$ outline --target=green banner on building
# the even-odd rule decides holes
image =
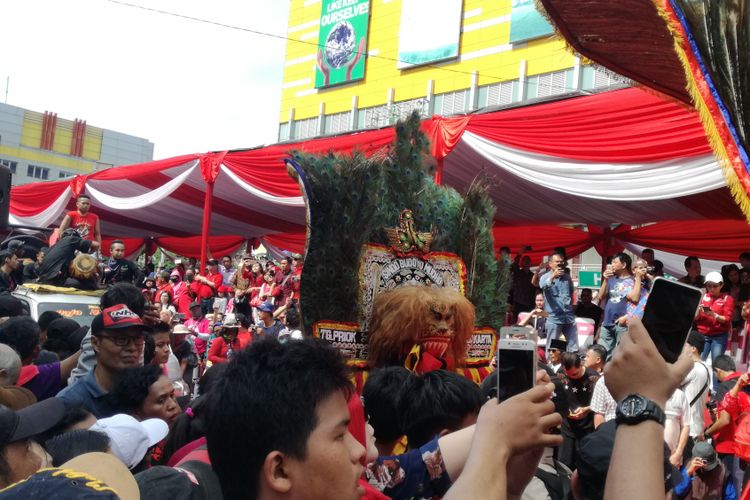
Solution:
[[[536,9],[534,0],[512,0],[511,22],[510,33],[510,43],[516,43],[554,34],[554,30],[552,26]]]
[[[365,74],[365,67],[370,6],[370,0],[323,0],[320,20],[319,37],[319,45],[316,63],[315,87],[320,88],[362,79]]]

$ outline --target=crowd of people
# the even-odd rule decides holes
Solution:
[[[618,399],[612,395],[604,376],[605,367],[633,323],[641,320],[653,281],[660,276],[703,289],[703,295],[686,342],[686,351],[693,365],[680,384],[669,396],[663,409],[665,416],[663,440],[668,463],[682,473],[671,492],[678,498],[736,498],[743,492],[750,476],[746,473],[750,450],[744,426],[750,422],[745,412],[750,410],[750,392],[744,389],[748,383],[747,376],[737,371],[737,360],[744,361],[742,348],[732,356],[730,340],[744,338],[750,313],[750,252],[739,254],[740,265],[729,264],[703,275],[700,260],[693,255],[684,259],[685,275],[679,279],[665,274],[663,266],[654,256],[654,250],[646,249],[635,259],[623,252],[608,258],[599,290],[582,289],[577,297],[564,249],[558,249],[533,272],[530,268],[530,258],[521,253],[512,260],[507,248],[502,255],[511,272],[512,286],[509,303],[509,321],[534,329],[540,340],[540,357],[547,360],[546,367],[559,378],[570,407],[560,427],[564,441],[556,457],[571,470],[580,470],[581,463],[587,461],[594,438],[608,421],[615,420]],[[582,356],[575,318],[586,318],[594,323],[596,335]]]
[[[746,271],[729,266],[702,276],[698,259],[686,259],[686,281],[706,288],[681,358],[673,364],[664,361],[640,320],[657,269],[648,251],[634,261],[625,253],[613,255],[597,295],[584,289],[577,298],[564,251],[555,251],[534,271],[527,256],[511,260],[513,289],[510,301],[530,335],[539,337],[537,387],[497,403],[497,376],[493,372],[480,384],[453,371],[412,372],[399,365],[370,371],[360,395],[354,389],[348,364],[334,348],[302,333],[298,305],[302,256],[290,255],[273,264],[248,255],[211,260],[201,270],[193,259],[177,260],[169,270],[143,269],[125,258],[124,243],[112,242],[109,256],[92,275],[101,289],[100,310],[88,328],[50,311],[32,320],[22,303],[9,293],[0,293],[0,498],[92,498],[331,499],[522,498],[526,499],[671,498],[734,499],[744,492],[750,455],[750,383],[726,349],[729,336],[748,318]],[[21,267],[13,247],[4,254],[0,270],[11,290],[25,280],[43,283],[50,272],[45,256]],[[83,253],[96,249],[96,230],[83,234],[73,228],[47,253],[58,261],[54,284],[81,279],[65,272],[72,260],[54,248],[59,244]],[[597,341],[582,353],[576,335],[576,317],[586,317],[597,324]],[[37,279],[25,271],[35,266]]]

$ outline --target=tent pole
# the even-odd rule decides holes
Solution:
[[[206,182],[206,187],[202,223],[201,242],[200,265],[199,274],[201,274],[205,268],[207,258],[208,242],[208,238],[210,229],[212,208],[213,190],[213,182]]]
[[[436,172],[435,170],[434,180],[435,184],[440,185],[442,185],[443,181],[442,182],[444,163],[444,158],[439,158],[441,159],[437,159]]]

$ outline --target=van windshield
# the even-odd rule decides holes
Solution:
[[[82,326],[90,326],[93,319],[100,312],[100,308],[98,304],[54,303],[56,302],[43,302],[38,304],[38,314],[48,311],[55,311],[62,315],[63,317],[73,319]]]

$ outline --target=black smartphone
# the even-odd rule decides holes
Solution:
[[[673,363],[678,359],[681,353],[704,292],[699,289],[679,282],[657,277],[653,282],[651,290],[645,306],[642,322],[663,358],[668,362]]]
[[[514,339],[507,338],[498,340],[497,360],[497,394],[499,403],[534,387],[536,376],[536,346],[534,341],[525,339]]]

